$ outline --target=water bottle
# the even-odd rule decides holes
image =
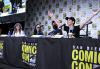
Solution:
[[[8,35],[9,36],[11,36],[11,32],[9,30]]]

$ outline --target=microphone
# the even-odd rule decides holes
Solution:
[[[60,28],[61,28],[67,24],[64,24],[59,27]]]
[[[86,24],[86,25],[94,23],[91,21],[87,23]]]

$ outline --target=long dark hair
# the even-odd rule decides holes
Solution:
[[[19,32],[20,33],[21,33],[22,27],[23,26],[19,23],[16,23],[14,26],[14,32],[13,33],[15,34],[17,30],[16,27],[19,26],[20,27]]]
[[[37,35],[38,33],[42,34],[43,33],[41,27],[42,27],[41,24],[37,24],[34,29],[34,35]],[[37,31],[37,26],[39,25],[40,26],[39,29],[39,31]]]
[[[37,29],[36,28],[37,24],[34,29],[34,35],[38,34],[37,33]]]
[[[34,35],[37,35],[37,31],[36,27],[41,24],[37,24],[34,29]]]
[[[54,30],[58,29],[58,26],[55,21],[52,21],[52,25],[53,29],[56,29]]]

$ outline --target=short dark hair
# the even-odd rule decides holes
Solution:
[[[54,21],[52,21],[52,24],[56,22]]]
[[[74,21],[74,25],[75,23],[75,18],[73,17],[67,17],[64,19],[68,20],[69,19],[73,21]]]

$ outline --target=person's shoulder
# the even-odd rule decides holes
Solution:
[[[80,31],[80,25],[78,25],[73,27],[76,29],[79,29]]]
[[[24,32],[22,29],[21,32]]]
[[[69,27],[65,25],[64,28],[65,31],[68,31],[69,29]]]
[[[69,28],[69,27],[65,25],[64,28]]]
[[[21,30],[21,32],[24,32],[24,30]]]

